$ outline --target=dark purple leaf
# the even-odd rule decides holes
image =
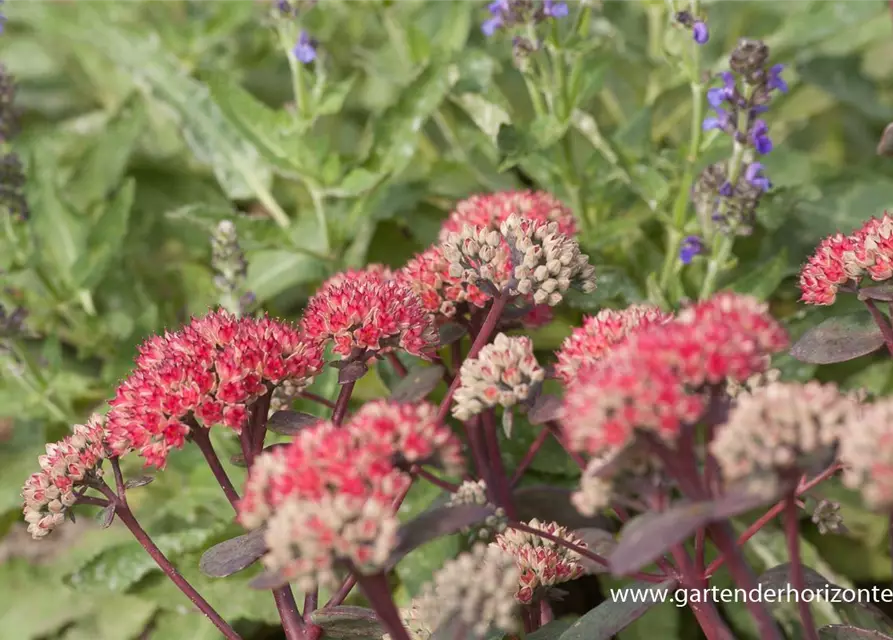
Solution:
[[[397,544],[391,556],[390,562],[394,563],[411,551],[442,536],[448,535],[477,524],[494,515],[495,511],[492,507],[476,505],[458,505],[435,508],[425,512],[400,527]]]
[[[861,300],[869,300],[867,299],[889,302],[893,301],[893,285],[889,284],[882,285],[864,287],[858,290],[858,298]]]
[[[444,369],[441,365],[412,367],[407,373],[392,390],[390,400],[400,403],[414,403],[422,400],[437,387],[443,376]]]
[[[365,362],[357,361],[353,361],[339,369],[338,382],[341,385],[348,384],[356,381],[363,377],[368,371],[368,367]]]
[[[103,508],[97,515],[97,521],[101,529],[104,529],[110,527],[114,520],[115,514],[115,504],[110,504]]]
[[[852,602],[842,602],[838,595],[842,593],[843,589],[809,567],[801,565],[805,589],[818,593],[828,589],[826,600],[838,600],[835,607],[844,621],[861,627],[867,624],[882,628],[888,632],[893,632],[893,621],[875,605],[863,599],[856,599]],[[758,582],[763,589],[786,590],[791,583],[790,570],[792,565],[788,562],[773,567],[764,572],[759,578]]]
[[[466,335],[468,331],[466,326],[455,322],[446,322],[440,326],[438,330],[439,334],[439,347],[447,346],[459,340]]]
[[[805,333],[790,350],[790,355],[802,362],[813,364],[828,364],[848,361],[875,352],[884,342],[883,335],[866,311],[830,318]]]
[[[307,413],[289,410],[282,410],[274,413],[269,419],[267,423],[267,429],[280,435],[291,436],[297,435],[303,429],[319,422],[322,419]]]
[[[882,135],[877,148],[877,154],[883,156],[893,157],[893,123],[889,123],[886,127]]]
[[[561,397],[550,394],[541,394],[528,412],[527,416],[529,424],[536,425],[544,424],[559,418],[563,402]]]
[[[611,570],[617,574],[627,574],[637,570],[657,559],[670,547],[685,540],[698,529],[714,521],[739,515],[773,500],[774,496],[762,494],[749,494],[745,492],[733,492],[714,501],[696,502],[681,502],[662,512],[649,512],[633,518],[622,529],[617,546],[609,558]]]
[[[819,637],[822,640],[893,640],[893,636],[888,635],[876,630],[872,630],[864,629],[849,625],[839,624],[825,626],[818,629]]]
[[[250,566],[266,553],[267,547],[264,538],[264,529],[257,529],[213,546],[202,555],[199,565],[200,570],[206,575],[213,577],[226,577],[236,573]]]
[[[145,486],[149,484],[154,481],[154,476],[141,476],[136,478],[125,481],[125,488],[130,489]]]
[[[650,608],[667,600],[677,584],[675,580],[671,579],[656,585],[644,582],[637,582],[626,587],[628,593],[637,592],[638,601],[608,600],[590,611],[575,622],[572,626],[559,636],[559,640],[608,640],[639,618]]]
[[[312,622],[323,629],[325,637],[334,640],[379,640],[386,632],[373,610],[354,606],[338,606],[316,610],[311,614]]]
[[[558,640],[562,634],[572,626],[574,621],[566,619],[558,619],[548,623],[531,633],[526,635],[525,640]]]
[[[249,582],[249,586],[253,589],[260,590],[269,590],[278,588],[287,585],[290,581],[277,571],[270,571],[268,570],[258,575]]]
[[[534,518],[548,522],[553,521],[571,529],[596,528],[613,530],[612,521],[603,515],[589,516],[582,515],[571,502],[573,490],[543,485],[537,485],[520,488],[514,491],[513,498],[518,514],[518,519],[524,523]]]

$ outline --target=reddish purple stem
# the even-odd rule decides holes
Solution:
[[[806,586],[800,552],[799,535],[799,515],[797,503],[796,492],[792,492],[786,501],[784,521],[784,527],[790,562],[790,577],[792,586],[798,595],[797,604],[806,640],[818,640],[818,635],[809,603],[802,596]]]
[[[511,481],[512,486],[517,485],[521,478],[536,456],[538,452],[550,434],[550,430],[544,427],[533,442],[517,467]]]
[[[221,462],[214,449],[210,439],[208,429],[197,425],[192,428],[193,440],[201,451],[215,478],[232,506],[236,509],[240,498],[234,486],[222,465]]]
[[[370,604],[390,636],[391,640],[411,640],[409,635],[403,623],[398,610],[391,596],[389,583],[385,574],[381,573],[370,576],[364,575],[354,570],[357,582]]]
[[[865,299],[864,302],[876,324],[882,333],[884,341],[889,353],[893,356],[893,328],[890,323],[881,311],[877,307],[874,301],[870,299]]]
[[[484,412],[482,416],[485,448],[494,485],[494,491],[497,497],[497,505],[504,509],[508,517],[513,519],[517,518],[517,513],[513,502],[509,480],[503,464],[495,421],[495,415],[492,408]]]
[[[115,515],[130,531],[136,540],[145,550],[167,576],[187,597],[220,631],[229,640],[242,640],[235,631],[177,570],[170,561],[157,546],[141,526],[127,505],[122,502],[111,488],[103,482],[99,489],[108,499],[110,503],[115,505]]]

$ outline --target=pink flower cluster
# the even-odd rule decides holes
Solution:
[[[581,366],[595,361],[603,357],[612,348],[621,345],[629,335],[656,324],[660,324],[672,320],[672,315],[650,305],[633,305],[621,311],[605,309],[594,316],[584,317],[583,326],[576,329],[563,343],[557,354],[557,361],[554,374],[566,384],[574,378]]]
[[[117,389],[108,415],[107,440],[112,455],[122,455],[131,450],[137,450],[147,463],[163,469],[169,450],[182,447],[193,424],[207,428],[217,424],[223,424],[239,432],[247,421],[251,402],[286,380],[302,386],[321,370],[323,364],[321,347],[308,341],[291,325],[270,319],[238,318],[221,310],[192,321],[180,330],[151,338],[140,347],[135,370]]]
[[[786,332],[768,313],[766,307],[753,298],[730,293],[721,293],[706,301],[682,310],[675,319],[631,335],[624,344],[612,350],[601,359],[583,367],[569,384],[564,402],[562,422],[570,447],[596,456],[608,449],[624,447],[632,441],[636,429],[651,430],[666,440],[675,438],[683,424],[698,420],[704,408],[706,386],[724,384],[727,379],[742,381],[767,368],[767,356],[782,350],[788,343]]]
[[[308,302],[301,325],[306,337],[320,346],[331,340],[334,352],[345,357],[350,356],[354,349],[366,349],[378,352],[387,352],[398,347],[413,355],[423,356],[437,344],[437,336],[431,314],[423,305],[421,299],[400,279],[391,277],[390,272],[381,268],[338,275],[328,281]]]
[[[513,529],[508,529],[502,533],[498,534],[492,544],[507,552],[513,557],[520,572],[520,579],[515,599],[522,604],[531,604],[535,598],[542,596],[541,590],[557,584],[576,579],[585,572],[579,554],[551,540],[526,532]],[[587,544],[565,528],[554,522],[544,523],[534,519],[526,524],[533,528],[562,539],[581,548],[587,548]]]
[[[336,560],[349,560],[358,566],[370,566],[373,558],[381,559],[383,554],[382,535],[389,539],[395,531],[391,501],[411,483],[411,476],[394,465],[400,460],[411,463],[437,462],[455,474],[462,471],[461,444],[450,430],[437,421],[435,407],[429,404],[407,405],[378,401],[365,404],[342,428],[325,421],[301,432],[288,446],[261,455],[252,467],[239,508],[239,519],[246,527],[255,528],[268,524],[266,539],[271,552],[266,558],[267,566],[290,578],[309,584],[329,581]]]
[[[496,230],[513,214],[542,223],[557,222],[560,233],[573,237],[577,231],[576,221],[571,210],[548,192],[511,191],[474,195],[458,203],[442,225],[439,237],[441,242],[446,241],[451,233],[460,233],[465,225]]]
[[[452,233],[461,233],[465,226],[486,231],[499,231],[502,224],[513,214],[540,223],[557,222],[559,232],[570,237],[576,235],[577,227],[572,211],[547,192],[519,191],[507,191],[497,193],[476,195],[460,202],[444,222],[439,233],[439,242],[446,242]],[[449,273],[449,264],[440,245],[435,245],[416,255],[398,272],[398,276],[422,298],[425,308],[430,312],[446,318],[453,317],[464,302],[471,307],[484,308],[493,296],[477,286]],[[520,319],[522,324],[529,327],[541,326],[551,321],[552,315],[547,305],[538,305]],[[507,261],[497,267],[496,279],[509,280],[511,268]]]
[[[840,286],[850,282],[856,286],[863,276],[867,275],[874,281],[884,281],[893,277],[893,218],[886,212],[883,217],[870,219],[860,229],[848,236],[838,233],[824,239],[802,269],[800,275],[801,300],[807,304],[822,305],[833,305]]]
[[[28,526],[28,531],[35,539],[43,537],[64,521],[67,509],[75,504],[77,497],[73,489],[83,484],[90,474],[101,475],[99,465],[106,455],[103,439],[104,432],[102,418],[94,413],[86,424],[75,426],[72,434],[61,441],[46,445],[46,455],[40,456],[38,460],[41,471],[31,475],[24,485],[22,496],[24,500],[23,513]]]

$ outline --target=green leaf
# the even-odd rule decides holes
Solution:
[[[526,635],[526,640],[558,640],[563,633],[575,623],[575,619],[562,618],[548,623],[531,633]]]
[[[83,615],[76,625],[66,630],[59,640],[91,640],[121,638],[126,639],[139,637],[148,625],[157,608],[155,604],[137,597],[121,594],[110,594],[99,600],[94,600],[96,605],[90,615]]]
[[[180,638],[194,640],[219,640],[221,634],[208,619],[198,611],[182,610],[186,607],[177,611],[164,611],[154,620],[152,636],[160,639],[165,638],[175,639]]]
[[[236,82],[230,74],[216,73],[207,80],[212,97],[227,119],[273,166],[286,175],[294,177],[307,176],[319,180],[322,161],[313,147],[304,142],[291,114],[283,110],[274,111],[256,99]]]
[[[310,615],[313,623],[323,628],[325,637],[334,640],[379,640],[385,632],[374,610],[353,606],[337,606],[316,610]]]
[[[188,76],[179,61],[163,48],[159,38],[150,32],[139,33],[113,25],[108,14],[109,7],[101,5],[81,5],[70,20],[40,20],[40,24],[62,40],[71,40],[90,46],[111,60],[138,82],[150,96],[168,105],[177,115],[183,128],[183,134],[198,159],[211,167],[219,183],[230,197],[236,199],[256,196],[269,199],[268,187],[271,178],[269,168],[261,160],[255,148],[244,141],[211,98],[207,86]]]
[[[778,287],[785,278],[797,270],[788,263],[788,249],[783,249],[767,262],[762,261],[757,265],[748,265],[743,276],[732,284],[732,288],[738,292],[754,296],[761,300],[767,299]]]
[[[241,619],[279,625],[279,618],[274,601],[269,591],[257,591],[250,588],[247,583],[259,572],[253,568],[223,579],[205,577],[198,569],[200,553],[196,552],[182,556],[177,564],[177,568],[190,583],[211,603],[224,619],[232,622]],[[158,571],[148,576],[134,589],[134,593],[143,599],[156,603],[164,610],[178,612],[189,606],[189,602],[180,590],[165,576]],[[302,601],[304,595],[295,589],[295,596],[298,602]],[[213,625],[199,615],[200,620],[213,629]],[[177,636],[171,635],[170,639],[190,636]]]
[[[375,142],[369,162],[369,168],[374,173],[382,173],[399,174],[408,166],[415,154],[422,127],[430,116],[437,110],[449,91],[458,79],[458,70],[451,64],[435,63],[428,66],[402,91],[396,104],[387,110],[377,122],[374,131]]]
[[[297,285],[320,280],[327,275],[322,263],[315,258],[303,254],[282,250],[266,250],[248,254],[248,274],[245,287],[254,294],[258,303],[262,303]]]
[[[125,173],[129,159],[134,150],[141,135],[145,132],[148,122],[145,108],[141,103],[129,102],[117,112],[107,124],[105,129],[84,157],[79,159],[76,171],[68,181],[65,190],[67,198],[76,210],[84,211],[110,194],[119,184]]]
[[[38,456],[45,454],[45,421],[33,422],[20,419],[13,421],[12,438],[4,443],[0,449],[0,515],[13,510],[19,511],[17,518],[21,518],[21,493],[23,485],[30,475],[40,470],[37,461]]]
[[[155,562],[135,540],[105,550],[67,577],[67,583],[79,589],[106,589],[112,591],[126,590],[150,572],[160,570]],[[153,540],[166,556],[173,558],[181,554],[204,548],[208,543],[226,527],[226,523],[205,518],[205,522],[189,523],[179,523],[177,530],[152,536]]]
[[[37,148],[32,155],[29,164],[30,169],[26,186],[26,194],[32,213],[31,224],[41,261],[47,265],[56,280],[67,283],[71,283],[71,269],[82,252],[86,237],[86,227],[63,198],[56,185],[58,170],[52,158],[52,152],[47,148]]]
[[[88,240],[88,249],[82,253],[72,268],[72,277],[76,286],[91,291],[101,281],[112,261],[121,251],[127,232],[130,215],[135,195],[136,181],[131,178],[126,181],[112,200],[105,208],[101,216],[91,230]]]

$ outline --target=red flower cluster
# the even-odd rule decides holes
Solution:
[[[674,320],[653,326],[630,336],[625,344],[612,350],[602,359],[584,367],[569,384],[563,412],[563,423],[570,445],[576,449],[594,455],[630,444],[637,428],[656,432],[661,438],[672,439],[677,435],[682,424],[698,419],[704,409],[706,385],[723,383],[728,379],[742,381],[768,367],[768,356],[781,350],[787,345],[787,333],[768,313],[765,306],[752,298],[730,293],[722,293],[709,300],[685,309]]]
[[[247,482],[244,496],[240,504],[240,519],[246,526],[257,527],[283,503],[290,500],[319,500],[328,493],[378,499],[387,502],[406,486],[410,478],[394,466],[397,454],[409,463],[438,462],[453,472],[460,470],[463,464],[460,443],[451,430],[436,420],[436,407],[425,403],[413,406],[382,401],[368,402],[341,427],[322,421],[314,427],[302,431],[289,446],[266,453],[257,459]]]
[[[102,417],[93,414],[86,424],[75,426],[72,434],[59,442],[46,444],[46,454],[37,459],[42,471],[31,475],[25,484],[22,494],[24,501],[23,511],[25,519],[29,524],[28,531],[35,539],[44,537],[54,528],[64,521],[67,508],[75,504],[76,498],[74,491],[91,473],[100,474],[99,466],[106,453],[103,441],[104,431]]]
[[[567,384],[573,379],[582,366],[602,358],[610,349],[621,345],[629,335],[656,324],[664,323],[672,319],[672,315],[650,305],[633,305],[621,311],[608,309],[602,310],[595,316],[584,317],[583,326],[574,330],[570,336],[565,340],[557,354],[557,362],[555,368],[556,376]]]
[[[325,421],[301,432],[289,446],[261,455],[252,467],[239,508],[239,519],[245,527],[256,528],[268,523],[267,539],[271,553],[266,560],[267,564],[289,576],[312,583],[327,580],[333,564],[339,557],[357,563],[368,562],[386,555],[386,545],[379,536],[393,535],[391,502],[411,481],[410,475],[394,465],[399,458],[410,463],[439,462],[453,472],[460,472],[462,464],[460,443],[450,430],[436,420],[436,407],[427,404],[405,405],[378,401],[367,404],[341,428]],[[313,567],[300,561],[300,556],[316,558]],[[295,545],[306,547],[296,556],[291,550]],[[291,537],[299,530],[309,535],[302,538]]]
[[[414,291],[421,299],[425,309],[430,313],[450,317],[455,315],[457,305],[465,302],[482,309],[492,297],[473,284],[469,284],[449,274],[449,264],[439,246],[432,246],[423,252],[415,255],[398,273],[398,278]]]
[[[151,338],[140,347],[135,370],[117,389],[108,416],[108,445],[115,456],[136,449],[148,464],[163,468],[170,450],[182,447],[193,421],[207,428],[215,424],[223,424],[239,432],[247,420],[251,402],[285,380],[303,386],[322,369],[322,348],[303,339],[300,333],[288,324],[269,319],[238,318],[221,310],[192,321],[180,330]]]
[[[866,273],[872,280],[882,281],[893,277],[893,218],[886,212],[881,219],[872,218],[849,237],[839,233],[824,239],[802,269],[800,275],[801,300],[807,304],[822,305],[833,305],[840,286],[851,281],[856,285]]]
[[[460,233],[465,225],[496,230],[513,214],[543,223],[558,222],[558,231],[567,236],[572,237],[578,232],[573,212],[550,193],[527,191],[510,191],[476,195],[459,202],[442,225],[439,237],[441,242],[446,241],[451,233]]]
[[[530,604],[537,598],[545,595],[542,591],[557,584],[576,579],[584,573],[580,555],[553,541],[534,534],[513,529],[508,529],[496,536],[493,545],[511,554],[520,572],[520,577],[515,599],[522,604]],[[555,522],[541,522],[534,519],[527,523],[530,527],[562,539],[581,548],[587,548],[587,544],[573,533]]]
[[[329,340],[333,340],[335,353],[348,357],[355,348],[386,352],[398,347],[413,355],[422,356],[436,345],[437,337],[432,317],[418,296],[400,280],[389,278],[384,271],[372,270],[337,275],[318,291],[309,301],[302,322],[302,328],[309,339],[322,346]]]

